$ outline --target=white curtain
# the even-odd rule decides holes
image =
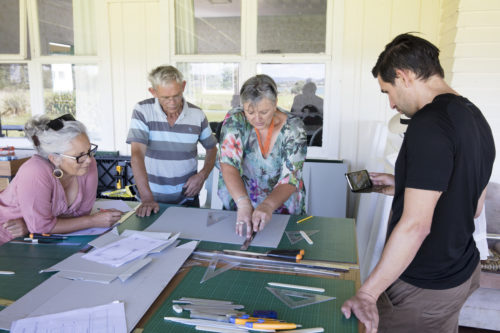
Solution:
[[[195,54],[197,50],[195,31],[194,1],[195,0],[175,0],[175,8],[176,42],[176,53],[181,54]]]
[[[359,199],[355,215],[356,217],[356,228],[358,244],[358,253],[360,265],[361,282],[365,280],[380,258],[385,242],[388,218],[390,213],[391,205],[393,197],[377,193],[362,193],[354,195]],[[386,162],[384,158],[388,134],[387,124],[381,123],[374,123],[364,127],[366,134],[366,138],[370,138],[370,144],[367,144],[366,150],[369,155],[368,162],[365,168],[370,171],[385,172]]]
[[[95,39],[96,41],[95,12],[94,0],[73,0],[73,18],[74,40],[74,47],[75,55],[97,55]]]

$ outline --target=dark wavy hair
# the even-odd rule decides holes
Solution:
[[[417,78],[425,80],[434,75],[438,75],[444,79],[444,72],[439,60],[439,50],[435,45],[424,39],[407,33],[396,36],[385,48],[384,51],[380,54],[376,63],[372,70],[372,74],[376,79],[379,75],[383,81],[394,84],[397,69],[404,70],[410,70],[416,74]]]

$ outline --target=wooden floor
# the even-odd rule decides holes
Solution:
[[[497,331],[482,329],[473,328],[465,327],[459,327],[459,333],[484,333],[497,332]]]

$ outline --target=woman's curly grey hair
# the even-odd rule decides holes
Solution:
[[[33,117],[26,122],[24,129],[26,135],[39,155],[47,159],[50,154],[62,154],[71,149],[71,141],[80,134],[87,134],[85,125],[79,121],[63,121],[63,127],[57,131],[48,127],[48,123],[52,120],[44,115]]]

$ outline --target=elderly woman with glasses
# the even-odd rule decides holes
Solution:
[[[250,237],[252,233],[262,230],[271,219],[272,213],[285,214],[305,214],[305,192],[302,176],[302,170],[307,150],[306,133],[301,119],[277,107],[277,87],[272,78],[266,75],[258,75],[246,80],[240,91],[241,106],[228,112],[222,126],[219,160],[221,174],[218,185],[218,194],[222,201],[225,209],[237,210],[236,233],[243,237],[243,229],[246,225],[246,238]]]
[[[98,147],[90,143],[87,135],[85,126],[68,114],[56,119],[51,120],[45,116],[35,117],[29,120],[25,125],[25,134],[33,144],[36,154],[23,164],[12,181],[4,191],[0,192],[0,244],[27,233],[66,233],[93,227],[109,227],[119,220],[122,213],[116,210],[102,211],[90,215],[96,197],[97,183],[97,167],[94,155]]]

